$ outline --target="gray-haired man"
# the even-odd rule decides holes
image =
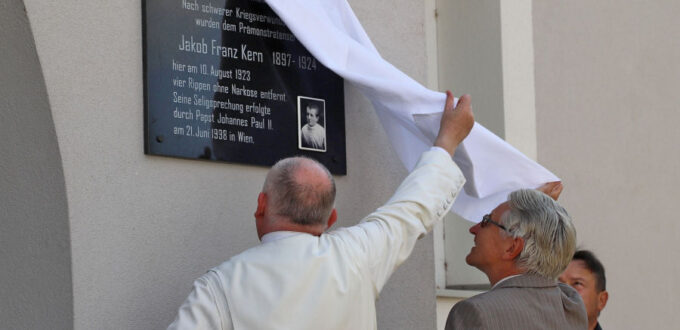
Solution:
[[[511,193],[508,200],[497,207],[480,222],[470,228],[475,244],[466,258],[467,263],[479,269],[487,275],[492,288],[487,292],[457,303],[450,312],[445,329],[587,329],[587,319],[584,305],[577,292],[565,284],[557,283],[556,279],[570,262],[575,249],[576,231],[567,212],[555,200],[561,191],[561,183],[554,183],[543,187],[553,198],[540,191],[525,189]]]

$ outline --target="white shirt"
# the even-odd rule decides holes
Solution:
[[[302,137],[303,147],[308,147],[318,149],[326,149],[325,140],[326,136],[324,128],[318,124],[311,126],[309,124],[305,124],[301,130]]]
[[[176,320],[168,329],[373,329],[377,328],[375,300],[392,273],[410,254],[417,239],[425,235],[448,211],[464,183],[463,175],[445,151],[438,149],[424,153],[413,172],[406,178],[392,198],[383,206],[365,218],[357,225],[339,229],[317,236],[303,233],[277,232],[263,236],[263,243],[245,251],[207,273],[195,281],[193,291],[180,308]]]
[[[289,237],[298,235],[302,235],[303,233],[291,231],[277,231],[275,232],[271,232],[266,234],[261,237],[261,243],[263,244],[276,241],[282,239]]]

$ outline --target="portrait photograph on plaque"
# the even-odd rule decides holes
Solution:
[[[296,155],[311,157],[322,163],[334,174],[346,174],[346,153],[343,79],[316,60],[264,1],[238,0],[143,0],[144,92],[144,150],[145,154],[232,163],[270,166],[280,159]]]
[[[298,122],[300,126],[298,141],[299,149],[304,150],[308,150],[320,152],[326,152],[326,133],[325,129],[326,125],[325,121],[326,117],[325,112],[325,100],[302,96],[298,96]]]

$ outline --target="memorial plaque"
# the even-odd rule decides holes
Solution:
[[[252,164],[268,166],[282,158],[294,155],[304,155],[317,159],[336,174],[346,174],[346,160],[343,81],[308,52],[264,1],[245,0],[144,0],[143,5],[145,116],[145,154]]]

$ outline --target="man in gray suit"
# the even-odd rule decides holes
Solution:
[[[489,291],[458,303],[450,310],[445,329],[587,329],[587,317],[583,302],[575,290],[564,284],[555,281],[570,262],[575,249],[576,231],[567,212],[555,200],[563,188],[558,181],[541,187],[541,191],[525,189],[511,193],[508,200],[497,207],[480,222],[470,228],[475,244],[466,258],[467,263],[479,269],[486,274],[492,287]]]

